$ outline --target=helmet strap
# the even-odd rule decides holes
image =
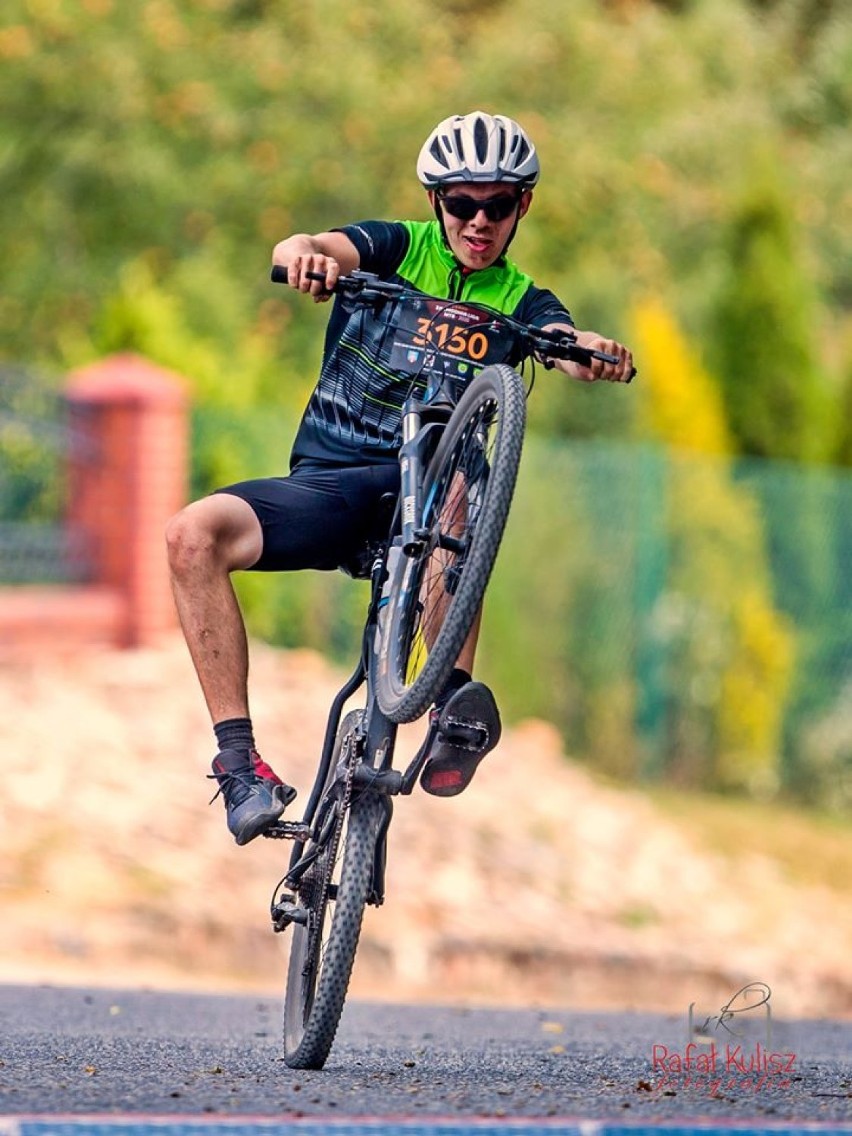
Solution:
[[[443,211],[441,207],[439,195],[436,192],[434,203],[434,211],[439,224],[440,229],[445,246],[450,249],[445,226]]]
[[[505,257],[506,253],[516,234],[520,220],[520,198],[519,198],[516,210],[514,223],[501,253],[501,257]]]

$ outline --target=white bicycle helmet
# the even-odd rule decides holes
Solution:
[[[420,181],[427,189],[435,189],[447,184],[481,182],[508,182],[525,189],[532,188],[539,180],[540,168],[535,147],[524,130],[512,118],[475,111],[469,114],[452,116],[442,121],[432,132],[422,147],[417,163],[417,173]]]

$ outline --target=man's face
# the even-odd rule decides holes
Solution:
[[[464,267],[477,270],[489,267],[499,258],[509,238],[516,221],[525,215],[529,207],[532,195],[530,191],[524,191],[519,197],[517,188],[505,183],[474,183],[449,186],[438,194],[438,202],[441,206],[447,239],[452,252]],[[459,211],[469,214],[477,203],[488,204],[488,214],[481,206],[471,217],[456,217],[452,211],[454,198],[459,202]],[[434,208],[436,197],[435,191],[429,191],[429,198]],[[506,211],[506,216],[495,220]]]

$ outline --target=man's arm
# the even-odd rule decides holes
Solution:
[[[554,360],[555,367],[571,377],[584,382],[592,382],[600,380],[615,382],[628,382],[632,375],[633,361],[631,352],[617,341],[606,339],[592,331],[581,331],[565,323],[551,323],[544,330],[567,331],[576,335],[577,343],[583,347],[617,356],[618,360],[616,364],[605,363],[594,359],[589,367],[585,367],[575,362],[566,360]]]
[[[288,269],[288,285],[302,292],[311,294],[316,302],[327,301],[338,276],[347,274],[360,266],[360,255],[352,241],[342,232],[325,232],[315,235],[295,234],[278,243],[273,250],[272,263]],[[308,273],[319,273],[325,275],[325,282],[308,278]]]

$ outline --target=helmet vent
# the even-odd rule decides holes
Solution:
[[[444,167],[449,169],[448,164],[440,143],[437,137],[433,142],[430,148],[430,152],[434,159]]]
[[[482,118],[478,118],[475,123],[474,130],[474,142],[477,160],[481,163],[485,162],[488,152],[488,131],[485,123]]]
[[[517,153],[515,159],[517,163],[522,163],[527,157],[530,148],[525,139],[519,136],[516,140],[517,146],[516,144]]]

